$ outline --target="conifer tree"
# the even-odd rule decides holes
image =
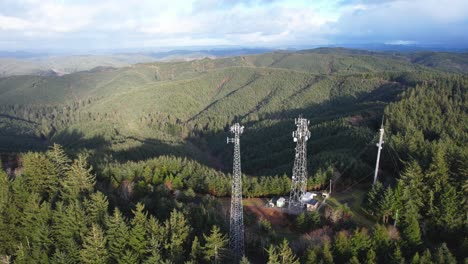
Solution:
[[[393,190],[389,185],[385,191],[383,196],[381,200],[377,203],[379,203],[379,208],[380,214],[382,217],[382,222],[386,224],[388,221],[388,217],[392,215],[392,213],[394,205],[394,197]]]
[[[367,233],[367,229],[363,228],[361,229],[356,229],[351,239],[351,251],[353,256],[357,256],[362,258],[366,255],[364,255],[371,246],[371,241]]]
[[[376,254],[375,252],[372,248],[368,250],[366,257],[365,264],[375,264],[376,262]]]
[[[449,231],[452,230],[461,225],[462,221],[460,215],[460,199],[457,192],[455,188],[449,184],[447,184],[443,187],[443,191],[437,207],[436,212],[434,219],[437,225]]]
[[[351,264],[360,264],[360,263],[359,259],[355,256],[351,256],[353,257],[346,263]]]
[[[92,168],[87,163],[84,157],[81,155],[76,159],[74,160],[70,168],[66,175],[65,179],[61,182],[63,191],[62,195],[64,199],[71,200],[75,200],[80,198],[79,195],[82,194],[86,194],[92,192],[95,184],[95,176],[91,174]]]
[[[151,252],[160,252],[163,246],[165,239],[165,232],[164,228],[155,217],[151,215],[148,220],[147,223],[147,232],[149,239],[149,248]]]
[[[50,149],[46,152],[46,154],[52,162],[54,164],[55,170],[59,179],[63,179],[65,178],[67,173],[70,169],[70,165],[71,161],[70,159],[65,152],[62,146],[58,144],[54,143]]]
[[[420,257],[418,252],[416,252],[413,257],[411,263],[412,264],[419,264],[420,262]]]
[[[97,223],[101,225],[102,227],[105,224],[108,217],[108,211],[109,203],[106,196],[102,193],[98,191],[99,192],[95,192],[90,195],[89,199],[85,199],[84,204],[85,210],[88,217],[88,221],[91,223]]]
[[[249,260],[244,256],[243,256],[240,262],[240,264],[250,264]]]
[[[372,214],[374,214],[378,211],[378,207],[379,207],[378,203],[380,200],[384,190],[383,191],[383,186],[381,182],[377,181],[376,184],[373,185],[371,189],[367,194],[366,199],[366,204]]]
[[[299,260],[297,258],[293,253],[291,249],[287,240],[285,239],[283,239],[283,240],[279,247],[278,246],[278,251],[280,262],[284,264],[299,264]]]
[[[423,254],[420,258],[420,263],[422,264],[426,264],[426,263],[430,264],[433,263],[432,258],[432,257],[431,253],[429,249],[426,249]]]
[[[119,209],[115,207],[113,215],[107,220],[107,229],[106,233],[107,239],[107,246],[109,253],[109,255],[112,260],[117,262],[119,259],[123,259],[125,252],[125,250],[128,244],[129,236],[129,231],[124,219]]]
[[[42,198],[46,200],[50,200],[54,195],[57,191],[58,180],[54,165],[52,163],[44,154],[30,152],[22,156],[23,162],[23,167],[22,176],[24,179],[24,183],[23,188],[30,192],[37,192]]]
[[[268,260],[267,264],[281,264],[279,257],[279,255],[275,246],[271,244],[266,250],[268,255]]]
[[[200,244],[197,236],[195,236],[192,243],[191,248],[190,257],[191,261],[195,262],[196,263],[200,261],[202,253],[202,248]]]
[[[143,259],[146,254],[148,249],[148,245],[146,229],[147,221],[147,214],[144,210],[144,204],[138,203],[135,210],[132,210],[134,215],[131,221],[131,228],[129,236],[129,240],[128,242],[130,246],[135,253],[139,260],[143,260]]]
[[[170,217],[164,223],[166,237],[168,241],[165,245],[165,249],[169,252],[170,259],[177,262],[183,258],[184,254],[184,245],[189,234],[190,228],[188,224],[186,219],[182,213],[174,209],[171,213]]]
[[[106,247],[106,239],[100,227],[96,224],[92,224],[91,228],[87,235],[83,239],[83,247],[80,253],[80,259],[82,263],[88,263],[92,264],[107,263],[108,257],[108,253]]]
[[[8,177],[6,173],[0,165],[0,214],[4,213],[3,212],[3,210],[6,206],[8,202],[9,194],[9,181]],[[0,164],[2,164],[1,160],[0,159]]]
[[[131,250],[126,250],[122,252],[121,253],[121,257],[115,261],[119,264],[137,264],[141,263],[139,260],[138,256]]]
[[[443,243],[438,249],[435,256],[436,263],[451,264],[456,264],[457,262],[455,258],[447,247],[446,243]]]
[[[312,248],[309,248],[306,252],[306,258],[305,263],[308,264],[314,264],[318,262],[317,255],[316,251]]]
[[[351,255],[351,247],[350,249],[351,244],[349,240],[344,231],[340,231],[336,236],[333,248],[334,250],[334,254],[337,262],[344,262],[349,259],[350,259]]]
[[[404,187],[408,190],[409,197],[404,197],[407,199],[411,199],[415,204],[419,208],[423,206],[428,188],[424,181],[424,176],[422,170],[417,161],[413,160],[407,164],[403,173],[401,174],[400,181]]]
[[[81,237],[85,234],[87,230],[86,225],[85,214],[81,206],[78,201],[75,201],[67,206],[64,206],[63,202],[58,202],[52,216],[53,221],[52,228],[52,235],[56,243],[57,248],[65,252],[70,258],[73,256],[77,256],[76,247],[77,242],[81,241]]]
[[[323,246],[322,254],[323,260],[325,264],[333,264],[334,262],[332,253],[330,249],[330,245],[329,242],[325,242]]]
[[[218,263],[224,257],[226,248],[228,241],[227,237],[221,233],[219,227],[213,225],[209,236],[203,235],[205,242],[203,249],[204,255],[205,260],[209,261],[213,259],[214,263]]]
[[[417,215],[415,211],[416,209],[414,205],[410,199],[406,204],[404,213],[402,234],[405,240],[405,244],[408,249],[413,249],[421,244],[421,232]]]
[[[405,260],[403,256],[399,246],[397,245],[396,244],[395,249],[392,258],[392,263],[397,264],[405,264]]]

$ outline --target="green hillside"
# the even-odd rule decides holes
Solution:
[[[0,153],[4,170],[0,168],[0,257],[11,257],[15,263],[66,262],[77,263],[90,259],[129,263],[159,263],[210,262],[201,258],[199,237],[203,245],[209,245],[209,239],[228,233],[228,197],[231,187],[232,145],[226,145],[229,126],[238,121],[246,128],[241,143],[244,197],[254,199],[244,201],[247,258],[254,263],[264,263],[278,252],[288,252],[292,260],[296,254],[305,263],[464,263],[468,251],[466,220],[468,189],[467,145],[468,139],[468,77],[463,71],[467,66],[462,55],[446,54],[394,54],[342,49],[316,49],[296,52],[275,52],[258,55],[196,60],[187,62],[144,63],[118,68],[102,67],[61,76],[13,76],[0,78]],[[320,210],[295,216],[264,207],[262,197],[288,196],[295,146],[290,133],[295,130],[294,119],[301,115],[309,120],[310,138],[307,142],[308,190],[328,190],[330,179],[333,184],[332,195]],[[383,122],[385,133],[378,183],[371,185],[375,162],[377,132]],[[228,249],[223,249],[222,262],[233,263]],[[107,255],[94,256],[93,244]],[[455,64],[441,63],[446,59]]]
[[[168,153],[188,155],[211,166],[227,169],[230,157],[223,139],[230,124],[237,120],[248,127],[242,141],[246,159],[244,166],[246,172],[258,175],[290,172],[293,147],[289,136],[294,127],[292,119],[300,114],[311,119],[312,133],[319,133],[310,142],[312,171],[340,160],[343,168],[351,164],[356,167],[354,156],[370,142],[386,104],[397,99],[397,95],[417,83],[443,74],[425,67],[410,63],[406,59],[385,54],[341,49],[319,49],[296,52],[278,52],[248,56],[198,60],[187,62],[137,64],[129,67],[75,73],[60,77],[32,76],[13,76],[0,79],[0,104],[2,116],[1,147],[4,152],[16,149],[41,149],[55,141],[102,156],[110,155],[120,159],[142,159]],[[98,147],[83,147],[82,141],[99,142]],[[351,135],[353,140],[339,141],[343,135]],[[359,165],[363,170],[367,166],[365,162]]]

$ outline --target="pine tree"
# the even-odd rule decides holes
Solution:
[[[28,191],[31,192],[36,192],[40,195],[42,199],[49,200],[52,198],[57,191],[58,180],[54,165],[52,163],[44,154],[36,153],[28,153],[22,156],[23,169],[21,177],[23,177],[25,185],[22,186]]]
[[[108,211],[109,203],[106,196],[102,193],[98,191],[98,192],[93,193],[90,195],[90,199],[85,199],[84,204],[86,215],[90,218],[87,220],[91,223],[97,223],[103,226],[105,223],[108,217]]]
[[[388,221],[388,217],[392,215],[392,213],[394,205],[394,197],[393,190],[389,185],[385,191],[383,196],[381,200],[378,202],[380,215],[382,216],[382,222],[386,224]]]
[[[330,245],[329,242],[325,242],[323,248],[322,252],[323,260],[325,264],[333,264],[334,262],[332,253],[330,249]]]
[[[127,250],[120,252],[120,256],[118,260],[117,258],[116,261],[118,264],[136,264],[141,263],[139,260],[138,256],[131,250]]]
[[[212,258],[214,261],[214,263],[218,263],[223,257],[225,255],[224,251],[226,250],[226,245],[227,247],[228,240],[225,235],[223,235],[220,231],[219,226],[218,228],[215,224],[212,228],[209,236],[203,235],[205,242],[205,246],[203,247],[204,257],[205,260],[210,261]]]
[[[422,170],[417,161],[413,160],[409,162],[401,176],[400,182],[402,183],[401,185],[408,189],[408,194],[410,194],[410,197],[404,197],[407,199],[411,199],[415,204],[419,208],[424,205],[425,198],[428,188],[424,181],[424,176]]]
[[[96,264],[101,263],[107,263],[108,257],[108,253],[106,247],[106,239],[102,231],[98,225],[93,224],[89,232],[83,239],[83,248],[80,252],[81,262],[84,263]]]
[[[349,240],[344,231],[340,231],[337,235],[335,239],[334,245],[333,247],[337,263],[338,262],[346,262],[344,261],[350,259],[351,255],[351,244]]]
[[[297,258],[293,253],[291,249],[287,240],[285,239],[284,238],[278,249],[279,257],[281,263],[286,264],[299,264],[299,260]]]
[[[419,254],[420,253],[416,252],[413,257],[411,263],[412,264],[418,264],[420,263],[420,259]]]
[[[371,246],[371,241],[367,233],[367,229],[363,228],[361,229],[356,229],[351,239],[351,251],[353,256],[357,256],[362,258],[366,255],[364,255]]]
[[[267,251],[268,256],[268,260],[267,264],[281,264],[277,250],[275,246],[274,245],[270,245],[266,251]]]
[[[3,210],[6,206],[8,202],[9,196],[9,180],[7,175],[1,166],[0,167],[0,215],[3,214]],[[0,164],[2,164],[1,160],[0,159]]]
[[[377,183],[373,185],[371,189],[367,194],[366,199],[366,204],[371,214],[375,214],[378,210],[378,202],[381,198],[383,194],[383,186],[381,182],[375,182]]]
[[[371,248],[372,249],[369,249],[367,253],[366,258],[365,264],[375,264],[376,262],[376,255],[375,251]]]
[[[169,218],[164,223],[165,231],[168,242],[164,245],[165,249],[169,251],[169,255],[171,259],[176,262],[182,259],[184,255],[184,248],[183,246],[186,242],[186,238],[188,237],[190,228],[188,224],[186,219],[182,213],[175,210],[173,210]]]
[[[433,189],[435,193],[440,193],[444,185],[448,184],[449,173],[449,169],[447,163],[445,159],[445,151],[442,146],[437,146],[434,151],[431,163],[427,172],[426,173],[426,177],[427,181],[431,184]]]
[[[63,199],[73,200],[78,199],[80,194],[86,194],[92,192],[95,184],[95,176],[91,174],[92,168],[93,167],[89,167],[84,157],[80,155],[77,159],[73,161],[69,171],[67,173],[65,179],[61,183],[63,191],[62,194]]]
[[[239,264],[250,264],[249,260],[244,256],[243,256]]]
[[[56,171],[59,179],[63,179],[65,178],[67,173],[70,169],[70,165],[71,161],[65,152],[62,146],[58,144],[54,143],[52,147],[46,152],[47,157],[51,160],[54,165]]]
[[[78,201],[76,201],[66,206],[61,202],[58,202],[52,216],[53,221],[52,228],[52,235],[56,243],[56,247],[67,254],[71,259],[71,256],[76,256],[76,244],[87,231],[86,225],[85,214],[81,206]]]
[[[196,263],[199,262],[202,254],[202,248],[200,244],[197,236],[195,236],[193,241],[192,244],[191,248],[190,259]]]
[[[111,259],[115,261],[122,259],[125,253],[125,248],[127,247],[129,238],[129,231],[124,219],[121,213],[118,208],[115,208],[113,214],[107,221],[107,233],[106,231],[108,245],[107,246],[109,253]]]
[[[147,214],[144,210],[144,204],[138,203],[135,210],[132,210],[134,216],[130,223],[132,227],[129,234],[129,238],[128,243],[135,253],[139,260],[142,260],[147,253],[148,245],[146,229],[147,219]]]
[[[360,263],[359,259],[355,256],[354,256],[346,263],[351,264],[360,264]]]
[[[413,249],[421,244],[421,233],[418,220],[416,209],[414,205],[410,199],[406,204],[405,209],[403,220],[403,227],[402,234],[405,239],[405,244],[408,249]]]
[[[392,257],[392,263],[397,264],[404,264],[405,262],[405,260],[403,256],[399,246],[397,245],[396,245],[393,256]]]
[[[390,237],[388,232],[385,226],[378,224],[374,226],[374,229],[372,233],[372,239],[373,247],[375,250],[378,257],[379,263],[382,262],[388,262],[389,260],[389,254],[388,254],[390,246]]]
[[[438,249],[435,256],[436,263],[451,264],[456,264],[457,262],[455,258],[450,251],[447,246],[446,243],[443,243]]]
[[[155,217],[151,215],[148,220],[147,223],[147,233],[149,237],[149,245],[151,252],[160,252],[164,243],[165,239],[165,232],[164,228]]]
[[[433,263],[432,258],[432,256],[429,249],[426,249],[423,254],[420,258],[420,263],[423,264],[427,264],[425,263],[429,264]]]
[[[437,224],[447,230],[453,230],[462,224],[462,220],[460,214],[460,199],[457,192],[455,188],[449,184],[447,184],[443,187],[443,191],[440,200],[440,204],[441,205],[437,206],[436,212],[437,212],[433,219],[434,219]]]
[[[318,262],[317,255],[316,251],[312,248],[309,248],[306,253],[306,258],[305,263],[308,264],[314,264]]]

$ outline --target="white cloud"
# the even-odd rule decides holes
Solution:
[[[154,45],[159,46],[180,43],[187,45],[300,45],[353,41],[368,42],[389,42],[397,40],[424,42],[428,39],[442,38],[449,35],[453,38],[467,38],[467,33],[462,30],[468,23],[468,1],[455,0],[443,5],[437,0],[416,0],[412,1],[394,0],[329,0],[310,1],[306,0],[194,0],[190,1],[178,0],[164,1],[142,0],[138,1],[110,0],[93,1],[89,0],[68,1],[44,0],[3,0],[0,4],[0,48],[12,48],[10,43],[15,43],[18,47],[44,43],[50,46],[65,46],[88,47],[108,45],[113,47]]]
[[[13,30],[24,30],[31,26],[29,22],[19,18],[0,15],[0,30],[4,30],[8,31]]]

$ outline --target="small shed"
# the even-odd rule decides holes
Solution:
[[[304,203],[306,203],[311,200],[314,199],[315,196],[317,196],[317,194],[313,192],[307,192],[302,195],[301,200]]]
[[[283,197],[280,197],[276,202],[276,206],[279,207],[284,207],[285,205],[285,201],[287,200]]]
[[[314,211],[318,208],[319,202],[319,201],[315,199],[312,199],[310,200],[305,203],[307,211]]]
[[[273,197],[269,200],[268,205],[270,207],[275,207],[277,203],[278,199],[278,197]]]

